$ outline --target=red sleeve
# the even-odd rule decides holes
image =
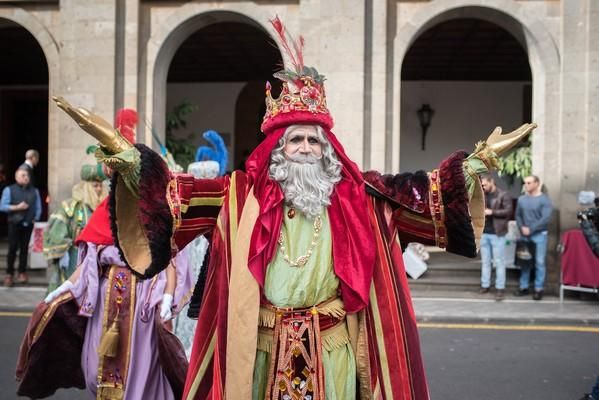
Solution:
[[[396,221],[401,242],[406,243],[414,241],[443,248],[450,252],[470,257],[476,256],[476,243],[468,206],[468,197],[463,169],[463,164],[466,154],[462,152],[456,152],[442,162],[439,167],[431,172],[418,171],[414,173],[391,174],[383,175],[376,171],[369,171],[364,174],[368,192],[373,195],[388,200],[394,209],[393,216]]]
[[[174,181],[171,185],[177,188],[171,187],[169,191],[169,201],[176,223],[174,236],[175,244],[180,249],[200,234],[208,233],[215,227],[218,215],[222,206],[227,192],[229,188],[230,178],[226,176],[213,179],[197,179],[188,174],[180,174],[174,176]]]

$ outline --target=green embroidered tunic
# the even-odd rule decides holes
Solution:
[[[91,208],[83,202],[73,199],[62,201],[61,208],[50,216],[48,225],[48,229],[44,234],[44,255],[49,262],[49,279],[48,292],[52,291],[69,278],[76,268],[78,253],[78,248],[72,244],[87,223],[93,212]],[[68,253],[68,264],[63,267],[59,266],[59,260],[65,256]]]
[[[286,262],[279,247],[267,269],[264,288],[265,297],[275,306],[301,308],[316,305],[332,297],[336,296],[339,284],[339,280],[333,270],[331,231],[327,212],[322,215],[322,228],[316,245],[306,264],[301,267],[295,267]],[[354,400],[356,395],[356,367],[354,355],[349,340],[331,346],[323,340],[323,362],[325,373],[325,388],[326,400]],[[313,238],[314,229],[313,222],[298,211],[293,219],[286,216],[289,208],[285,207],[281,230],[284,236],[285,251],[291,260],[295,260],[299,257],[307,253]],[[264,400],[271,355],[266,348],[258,348],[255,362],[252,400]]]

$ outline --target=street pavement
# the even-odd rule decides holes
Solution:
[[[432,400],[576,400],[589,391],[599,373],[599,328],[586,326],[556,326],[500,324],[496,326],[485,324],[423,323],[419,329],[426,373]],[[0,312],[0,385],[3,389],[0,399],[17,399],[14,369],[18,348],[28,320],[26,312]],[[90,398],[81,391],[73,389],[61,389],[51,399],[74,400]]]
[[[0,311],[32,311],[35,307],[46,295],[46,288],[37,286],[19,286],[8,288],[0,285]]]
[[[24,397],[16,397],[16,391],[17,385],[15,379],[15,369],[17,356],[20,344],[27,325],[29,313],[23,312],[0,312],[0,387],[2,389],[0,393],[0,399],[6,400],[19,399],[24,399]],[[89,400],[91,396],[88,396],[82,391],[74,389],[61,389],[50,399],[63,400]]]
[[[538,330],[519,330],[530,326],[509,326],[502,324],[499,330],[492,327],[461,328],[450,325],[434,327],[421,326],[419,330],[427,377],[432,400],[577,400],[590,391],[599,373],[599,330],[595,329],[588,332],[562,329],[549,331],[537,325]]]
[[[421,343],[432,400],[577,400],[590,389],[599,373],[599,302],[596,297],[586,295],[581,299],[570,293],[562,304],[556,296],[547,296],[541,301],[507,295],[505,301],[494,301],[493,294],[480,295],[476,292],[416,290],[412,292],[414,308],[419,325]],[[31,286],[0,287],[0,385],[3,389],[0,399],[15,399],[16,384],[14,380],[14,369],[18,349],[31,311],[45,296],[44,275],[40,273]],[[52,399],[86,399],[84,392],[70,389],[59,391]]]
[[[488,323],[557,324],[594,325],[599,327],[599,301],[584,301],[567,299],[562,304],[557,297],[546,296],[542,301],[535,301],[530,298],[511,298],[498,302],[491,298],[482,297],[478,298],[432,297],[420,297],[414,296],[413,302],[416,315],[419,321],[427,322],[434,321],[469,322]]]

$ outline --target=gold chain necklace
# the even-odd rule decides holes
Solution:
[[[284,235],[282,229],[279,236],[278,243],[280,247],[280,251],[283,256],[283,259],[289,264],[294,267],[301,267],[305,266],[309,258],[312,254],[315,246],[316,246],[319,235],[322,228],[322,221],[320,216],[316,216],[314,220],[313,229],[314,229],[313,236],[310,246],[306,254],[298,257],[295,261],[291,261],[289,254],[286,253],[286,248],[284,244]]]

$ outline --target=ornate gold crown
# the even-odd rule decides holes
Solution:
[[[283,81],[281,93],[277,99],[273,98],[271,93],[272,87],[269,81],[266,84],[266,111],[263,119],[262,128],[263,132],[267,133],[274,129],[285,125],[305,123],[316,123],[322,125],[329,130],[333,124],[329,111],[327,107],[324,85],[319,83],[311,76],[304,75],[293,81]]]

